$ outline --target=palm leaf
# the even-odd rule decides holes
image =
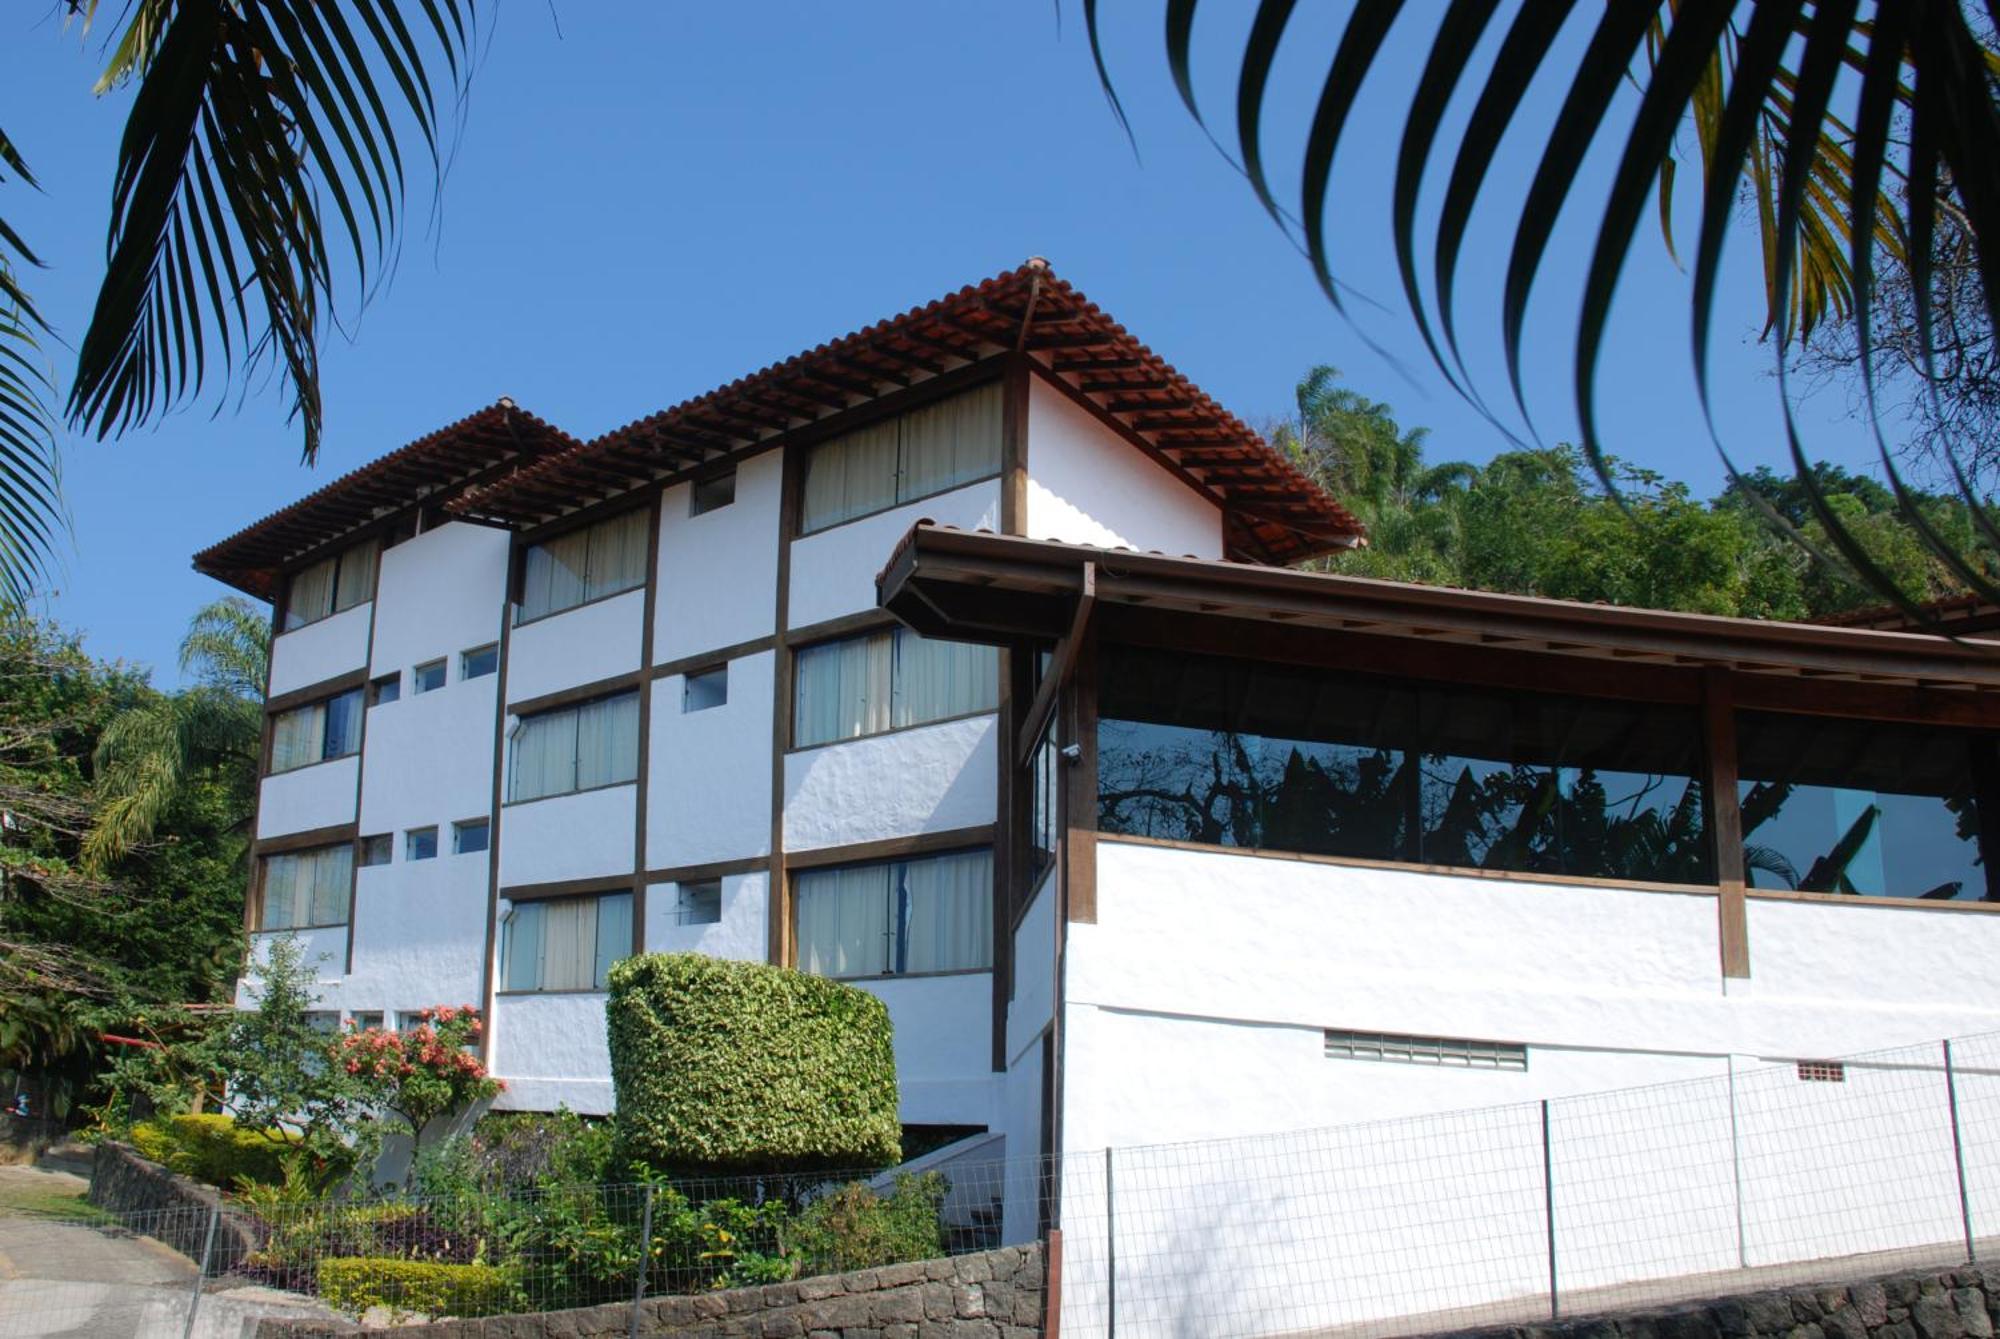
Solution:
[[[71,421],[102,438],[145,421],[219,383],[274,365],[289,393],[308,462],[317,454],[323,426],[318,346],[341,299],[365,300],[393,257],[407,176],[401,137],[414,128],[437,168],[441,101],[431,67],[443,63],[446,87],[458,92],[472,39],[469,0],[356,0],[337,6],[306,0],[142,0],[132,6],[100,88],[137,81],[114,181],[107,272],[82,343],[67,406]],[[424,41],[413,35],[404,13],[423,16]]]
[[[0,216],[0,603],[17,606],[25,601],[36,580],[47,571],[62,523],[54,415],[49,405],[55,392],[39,342],[49,328],[17,275],[19,266],[39,267],[40,261],[17,231]],[[0,131],[0,186],[13,177],[32,189],[38,186],[26,162],[4,131]]]
[[[1679,0],[1602,6],[1580,51],[1561,45],[1573,0],[1520,0],[1490,56],[1480,53],[1498,6],[1485,0],[1454,0],[1448,8],[1414,7],[1428,54],[1410,91],[1387,213],[1405,302],[1434,363],[1483,411],[1486,403],[1467,373],[1458,321],[1462,252],[1475,205],[1494,200],[1490,172],[1503,139],[1542,145],[1531,181],[1508,204],[1514,225],[1500,286],[1500,342],[1510,391],[1525,420],[1522,365],[1527,307],[1543,280],[1553,234],[1599,144],[1609,141],[1617,164],[1601,196],[1589,202],[1597,226],[1576,311],[1573,382],[1585,451],[1607,489],[1617,495],[1593,392],[1612,302],[1649,198],[1670,251],[1677,138],[1692,125],[1701,160],[1700,221],[1690,292],[1691,340],[1704,413],[1710,399],[1706,362],[1724,242],[1747,197],[1763,259],[1765,330],[1779,357],[1781,398],[1785,349],[1828,321],[1853,323],[1865,368],[1871,340],[1865,313],[1878,263],[1906,266],[1919,299],[1929,295],[1930,255],[1941,194],[1974,240],[2000,235],[2000,116],[1993,90],[2000,59],[1974,36],[1966,11],[1949,0],[1909,0],[1864,12],[1857,0]],[[1299,164],[1298,240],[1324,293],[1344,312],[1326,219],[1338,149],[1356,133],[1353,107],[1405,9],[1393,0],[1358,0],[1326,51],[1289,54],[1322,60],[1327,71]],[[1238,63],[1235,153],[1267,213],[1287,223],[1261,149],[1274,121],[1264,97],[1272,69],[1284,60],[1290,4],[1264,0]],[[1925,616],[1827,505],[1788,413],[1788,449],[1827,542],[1816,554],[1919,617]],[[1176,87],[1199,121],[1192,95],[1195,0],[1167,0],[1167,52]],[[1913,523],[1926,546],[1964,584],[1995,599],[1987,564],[1930,525]],[[2000,531],[1956,457],[1952,467],[1979,546],[2000,551]],[[1989,317],[2000,307],[2000,259],[1978,251]],[[1562,93],[1552,114],[1526,97],[1531,83],[1560,72]],[[1446,182],[1428,236],[1417,205],[1423,182]],[[1093,4],[1084,9],[1099,74],[1113,98]],[[1468,115],[1453,123],[1446,109],[1473,85],[1480,89]],[[1359,182],[1341,196],[1346,212],[1381,192]],[[1915,510],[1890,464],[1891,480],[1908,513]],[[1936,330],[1926,306],[1919,327]]]

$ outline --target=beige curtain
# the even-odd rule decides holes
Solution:
[[[894,697],[890,725],[904,726],[997,708],[998,655],[994,648],[962,643],[924,639],[903,628],[895,631]]]
[[[635,692],[581,705],[576,709],[577,731],[575,789],[580,790],[635,780],[637,767],[639,703]]]
[[[907,501],[939,493],[1000,471],[1002,396],[999,382],[917,409],[901,417],[902,428],[897,501]]]
[[[910,861],[899,867],[901,876],[902,952],[896,970],[913,973],[984,969],[992,965],[992,862],[990,850],[981,850]]]
[[[332,612],[339,561],[337,557],[323,560],[294,574],[288,585],[284,624],[288,631],[325,617]]]
[[[380,539],[368,539],[346,550],[339,558],[339,568],[333,606],[334,611],[344,610],[373,599],[377,561],[380,551]]]
[[[275,773],[306,766],[321,760],[325,733],[326,703],[317,703],[278,714],[273,720],[270,770]]]
[[[313,867],[311,913],[310,924],[317,926],[339,925],[346,922],[353,867],[353,848],[349,842],[310,853]]]
[[[802,970],[830,977],[881,975],[889,969],[889,865],[863,866],[802,872],[796,880],[797,902],[798,963]]]
[[[589,549],[589,531],[577,531],[529,547],[525,553],[522,595],[518,618],[523,621],[539,617],[580,604],[585,597]]]
[[[542,954],[545,902],[526,902],[514,905],[505,920],[503,951],[503,988],[510,991],[531,991],[539,988]]]
[[[632,919],[633,897],[629,894],[611,894],[595,898],[596,931],[592,986],[596,989],[604,989],[608,983],[608,971],[613,964],[631,955],[633,938]]]
[[[549,991],[592,989],[595,979],[597,898],[565,898],[544,903],[542,958],[538,989]]]
[[[576,719],[573,711],[559,710],[521,719],[513,734],[509,791],[509,800],[524,801],[574,790],[576,750]]]
[[[837,437],[813,449],[808,461],[801,503],[801,528],[809,533],[894,505],[897,497],[898,421],[892,419]]]
[[[796,665],[794,747],[804,747],[881,732],[890,727],[893,695],[893,638],[885,632],[816,645],[800,652]]]
[[[591,600],[640,586],[646,580],[645,565],[651,512],[643,509],[624,514],[590,528],[587,578],[583,598]]]

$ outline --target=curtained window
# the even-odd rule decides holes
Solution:
[[[795,673],[794,747],[802,748],[993,709],[997,706],[998,656],[992,647],[924,639],[903,628],[814,645],[799,652]]]
[[[641,508],[531,546],[525,550],[521,597],[515,622],[525,622],[644,585],[651,511]]]
[[[330,846],[264,857],[257,929],[266,931],[344,925],[353,875],[353,844],[345,842]]]
[[[379,540],[370,539],[294,573],[288,582],[285,605],[284,630],[290,631],[373,599],[376,567],[381,546]]]
[[[513,733],[508,796],[510,801],[530,800],[635,780],[637,769],[639,702],[635,691],[521,718]]]
[[[795,880],[798,967],[830,978],[982,970],[992,966],[992,862],[990,850],[983,849],[915,859],[800,872]]]
[[[801,504],[801,533],[809,533],[996,475],[1000,469],[1001,389],[997,382],[841,435],[814,448],[808,460]]]
[[[362,693],[357,689],[323,701],[280,713],[273,718],[270,772],[278,773],[353,754],[359,750]]]
[[[632,952],[632,894],[619,893],[595,896],[563,898],[517,903],[504,920],[501,974],[505,991],[577,991],[604,990],[611,965]]]

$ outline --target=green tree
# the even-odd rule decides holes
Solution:
[[[101,870],[150,842],[169,809],[188,798],[190,789],[204,784],[220,788],[229,808],[219,815],[231,833],[241,832],[252,813],[263,724],[262,702],[269,656],[270,620],[246,600],[231,596],[212,603],[196,613],[179,651],[182,673],[195,675],[196,685],[177,694],[150,697],[107,722],[94,753],[98,807],[82,849],[88,866]]]

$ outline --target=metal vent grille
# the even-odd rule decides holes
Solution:
[[[1517,1044],[1473,1039],[1392,1034],[1325,1029],[1323,1046],[1327,1058],[1360,1060],[1470,1069],[1524,1071],[1528,1068],[1526,1046]]]
[[[1836,1061],[1814,1060],[1799,1060],[1797,1064],[1797,1076],[1800,1081],[1813,1082],[1845,1082],[1844,1064]]]

